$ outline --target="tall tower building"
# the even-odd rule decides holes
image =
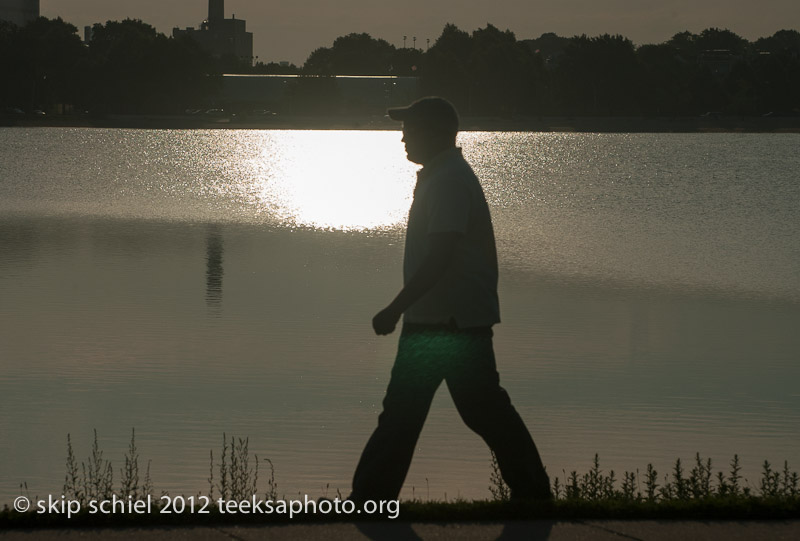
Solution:
[[[224,19],[224,0],[209,0],[208,15],[208,22],[218,22]]]
[[[39,17],[40,13],[40,4],[39,0],[0,0],[0,20],[4,20],[9,21],[19,26],[23,26],[30,21]]]
[[[173,28],[173,37],[178,38],[186,36],[194,40],[203,48],[217,58],[226,57],[234,57],[243,62],[252,64],[253,58],[253,34],[246,31],[246,21],[241,19],[225,19],[224,14],[224,0],[208,0],[208,18],[201,24],[199,30],[191,27],[185,29]]]

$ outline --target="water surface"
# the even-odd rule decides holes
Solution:
[[[118,471],[134,426],[142,460],[150,460],[155,490],[189,494],[207,490],[209,449],[219,453],[223,433],[249,437],[251,451],[274,462],[279,494],[346,492],[361,449],[374,427],[391,366],[397,336],[374,337],[370,317],[393,297],[400,283],[404,223],[416,168],[405,160],[399,132],[207,131],[48,129],[0,129],[0,407],[0,501],[11,501],[24,481],[35,494],[60,492],[69,432],[79,459],[89,456],[93,428]],[[796,426],[800,426],[800,264],[797,135],[717,134],[557,134],[463,133],[459,142],[481,178],[492,209],[498,241],[502,324],[496,327],[496,349],[502,382],[533,434],[551,476],[588,468],[596,452],[607,470],[644,469],[649,461],[665,473],[677,457],[690,461],[697,450],[722,467],[738,452],[753,483],[763,460],[800,465]],[[461,422],[447,393],[440,390],[421,438],[403,496],[488,498],[489,451]]]

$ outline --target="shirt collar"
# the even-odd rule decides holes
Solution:
[[[417,174],[418,180],[422,180],[431,176],[438,169],[447,163],[462,156],[462,149],[459,147],[453,147],[445,150],[434,156]]]

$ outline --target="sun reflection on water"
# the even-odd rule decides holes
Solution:
[[[267,213],[284,225],[311,227],[318,229],[359,230],[391,228],[404,223],[415,179],[415,167],[406,161],[398,132],[337,132],[334,137],[330,132],[267,132],[262,134],[247,166],[250,174],[239,177],[250,186],[242,186],[258,212]]]

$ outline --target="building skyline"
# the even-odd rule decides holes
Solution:
[[[246,21],[242,19],[236,19],[234,14],[229,20],[224,17],[224,0],[208,0],[208,16],[201,24],[199,28],[189,27],[182,29],[178,27],[173,28],[172,36],[176,38],[187,37],[195,41],[215,58],[233,57],[252,66],[253,60],[253,33],[246,30]]]
[[[39,0],[0,0],[0,20],[4,20],[9,21],[19,26],[22,26],[40,16],[40,4]]]

